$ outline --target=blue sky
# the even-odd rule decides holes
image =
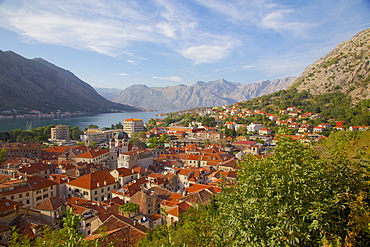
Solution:
[[[243,83],[252,83],[267,79],[271,80],[288,76],[299,76],[307,66],[330,51],[339,43],[349,39],[360,31],[370,27],[370,0],[294,0],[288,1],[260,0],[86,0],[0,0],[0,50],[11,50],[27,58],[41,57],[58,66],[69,70],[94,87],[117,88],[123,89],[133,84],[144,84],[150,86],[168,86],[181,84],[190,85],[198,81],[209,81],[223,78],[229,81]]]

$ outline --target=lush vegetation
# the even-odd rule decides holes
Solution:
[[[50,129],[56,126],[54,125],[50,125],[48,126],[40,127],[29,130],[15,129],[9,132],[7,131],[0,131],[0,141],[5,142],[33,142],[40,143],[47,142],[50,137],[50,133],[51,133]],[[80,139],[80,135],[84,132],[77,126],[74,127],[70,128],[70,136],[72,140],[78,140]]]
[[[223,187],[223,192],[213,198],[210,204],[200,206],[183,215],[180,223],[169,227],[163,226],[151,233],[141,242],[141,246],[370,246],[370,235],[369,225],[370,221],[369,194],[369,162],[363,157],[369,157],[365,152],[369,152],[368,137],[361,135],[347,137],[343,134],[339,134],[318,145],[325,155],[321,155],[312,148],[289,140],[280,140],[273,154],[263,158],[251,156],[239,165],[243,168],[239,173],[238,183]],[[355,142],[361,155],[353,157],[350,145],[339,148],[332,148],[342,143]]]
[[[83,238],[85,237],[79,230],[81,220],[80,216],[73,214],[73,208],[68,208],[66,213],[66,217],[63,218],[63,227],[59,231],[55,231],[47,227],[45,228],[40,236],[33,240],[28,238],[26,235],[21,234],[14,228],[12,228],[12,233],[11,237],[8,242],[10,247],[24,247],[29,246],[42,247],[46,246],[63,247],[67,246],[72,247],[80,247],[100,246],[98,240],[87,241]]]
[[[251,109],[259,109],[278,114],[280,109],[285,109],[288,107],[294,106],[306,112],[311,112],[315,114],[319,114],[326,119],[334,119],[337,121],[345,121],[347,125],[370,125],[370,99],[362,100],[354,105],[349,97],[338,91],[331,93],[314,96],[306,91],[298,92],[296,89],[292,88],[291,89],[278,91],[269,95],[262,96],[242,103],[240,107]]]

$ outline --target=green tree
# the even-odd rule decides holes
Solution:
[[[7,153],[6,148],[5,150],[4,148],[0,150],[0,163],[4,162],[7,158]]]
[[[81,130],[80,130],[78,126],[74,126],[76,127],[70,128],[70,138],[73,140],[80,140],[80,136],[84,134],[85,133]]]
[[[98,125],[92,124],[90,125],[88,125],[87,128],[90,129],[97,129],[100,127]]]
[[[66,213],[66,217],[63,218],[63,227],[58,231],[54,231],[48,227],[44,228],[42,234],[33,241],[26,237],[26,235],[21,234],[14,228],[12,228],[12,233],[10,238],[8,242],[10,246],[15,247],[32,246],[39,247],[50,246],[63,247],[67,246],[72,247],[76,247],[83,246],[81,247],[99,246],[98,240],[86,241],[83,234],[79,231],[81,219],[82,218],[78,215],[73,214],[73,209],[68,206]]]
[[[156,125],[156,121],[152,118],[148,120],[148,124],[152,125]]]
[[[325,244],[333,246],[351,244],[358,242],[367,245],[369,240],[367,226],[370,222],[369,211],[369,206],[366,201],[367,195],[367,185],[355,164],[339,155],[329,160],[323,160],[310,148],[294,142],[289,142],[280,140],[273,154],[263,159],[251,157],[241,164],[242,170],[237,184],[226,188],[218,199],[221,226],[217,234],[219,238],[224,238],[227,246],[320,246]],[[362,219],[357,215],[363,215]]]
[[[123,124],[120,122],[119,122],[115,125],[115,129],[123,129]]]
[[[98,144],[99,143],[95,141],[91,141],[89,145],[91,148],[97,148]]]
[[[124,212],[126,214],[130,215],[132,213],[136,213],[139,209],[139,205],[131,202],[129,202],[119,207],[119,211]]]

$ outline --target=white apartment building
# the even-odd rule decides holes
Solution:
[[[123,131],[129,134],[136,132],[140,132],[144,130],[144,123],[142,119],[139,119],[131,118],[129,119],[125,119],[123,123]]]
[[[54,127],[56,128],[51,128],[51,136],[50,140],[52,141],[63,140],[69,140],[70,138],[70,133],[69,126],[65,125],[58,125]]]

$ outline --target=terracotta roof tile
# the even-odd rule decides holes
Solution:
[[[38,210],[50,211],[54,211],[58,208],[64,204],[65,204],[66,200],[58,197],[52,197],[39,204],[34,208]]]
[[[28,177],[27,183],[29,187],[33,190],[39,190],[44,188],[49,187],[56,185],[57,185],[57,183],[48,179],[43,178],[39,176],[30,176],[32,177]]]
[[[107,185],[116,184],[115,178],[106,170],[101,170],[96,172],[85,175],[74,180],[68,183],[69,185],[76,186],[82,188],[89,189],[89,190],[98,188],[98,187]]]

